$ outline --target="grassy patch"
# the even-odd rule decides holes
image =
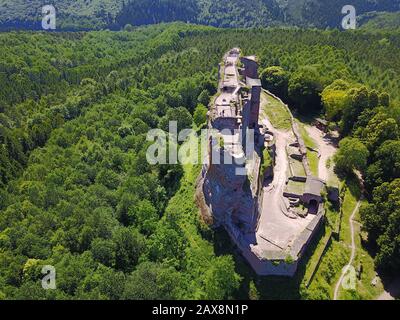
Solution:
[[[264,175],[267,169],[273,165],[272,159],[268,149],[264,149],[263,154],[262,164],[261,167],[261,171],[260,171],[262,175]]]
[[[289,180],[288,185],[287,183],[286,191],[289,193],[301,195],[303,195],[303,194],[305,190],[305,184],[304,182],[300,182]]]
[[[291,158],[289,156],[289,163],[292,175],[296,177],[306,177],[306,173],[302,162]]]
[[[335,231],[339,228],[338,227],[340,214],[340,210],[339,205],[336,205],[326,201],[324,206],[325,210],[325,214],[327,222],[334,232]]]
[[[262,111],[268,118],[272,124],[276,129],[289,130],[291,127],[291,118],[290,114],[285,106],[277,99],[269,95],[264,92],[262,92],[263,101],[266,101],[262,105]]]
[[[168,212],[174,215],[181,227],[187,238],[192,245],[198,246],[199,243],[204,241],[198,232],[196,225],[198,224],[199,216],[199,210],[195,202],[195,185],[197,178],[201,170],[201,165],[192,166],[194,165],[184,165],[184,175],[181,181],[181,187],[175,195],[170,201],[166,210]]]
[[[351,215],[355,208],[360,197],[360,192],[356,181],[351,180],[346,183],[346,190],[344,198],[342,205],[343,214],[341,224],[341,229],[340,240],[350,246],[351,244],[351,235],[349,221]]]
[[[295,120],[298,125],[299,130],[305,144],[307,148],[313,149],[317,149],[317,144],[309,135],[306,129],[305,128],[305,124],[299,120]]]
[[[360,238],[358,236],[356,239],[357,252],[355,260],[354,265],[357,269],[362,264],[363,271],[361,275],[361,279],[357,283],[357,292],[360,298],[366,300],[371,300],[377,298],[383,291],[383,286],[380,282],[375,286],[371,285],[371,281],[375,278],[376,273],[375,268],[374,261],[370,254],[365,250],[361,244]],[[347,292],[342,292],[343,295]]]
[[[320,263],[319,257],[322,256],[321,260],[321,262],[323,257],[324,251],[327,246],[328,242],[330,241],[331,235],[330,229],[331,228],[328,227],[324,228],[324,233],[322,239],[318,243],[316,250],[315,250],[313,255],[307,264],[306,270],[304,278],[304,283],[307,284],[308,282],[311,283],[313,270],[314,271],[318,266],[319,261]]]
[[[333,242],[322,260],[317,272],[309,288],[305,293],[305,298],[315,300],[315,299],[322,300],[328,300],[333,298],[334,287],[340,276],[342,268],[346,265],[350,252],[349,248],[338,242]]]
[[[316,177],[320,176],[319,175],[319,159],[317,153],[311,151],[307,151],[307,157],[309,162],[311,173]]]

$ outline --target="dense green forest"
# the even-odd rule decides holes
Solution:
[[[0,62],[0,146],[0,298],[9,299],[45,298],[70,299],[211,299],[260,297],[273,298],[330,298],[327,292],[310,292],[299,282],[290,293],[284,288],[263,292],[254,275],[251,287],[231,254],[221,254],[218,231],[212,230],[200,220],[194,201],[195,183],[200,167],[150,166],[146,160],[146,133],[151,128],[165,128],[165,122],[176,119],[181,127],[200,126],[204,123],[205,106],[216,91],[218,62],[225,51],[238,45],[247,53],[256,53],[260,59],[264,86],[282,96],[299,114],[324,114],[333,126],[338,125],[343,138],[342,148],[336,159],[338,171],[345,175],[355,169],[362,171],[366,181],[370,203],[362,212],[371,243],[376,249],[376,265],[394,273],[400,265],[399,169],[400,81],[400,34],[397,30],[378,33],[282,29],[219,29],[181,24],[167,24],[136,29],[130,32],[48,33],[14,32],[0,34],[3,58]],[[57,271],[57,290],[41,290],[42,265],[54,265]],[[349,148],[356,156],[348,157]]]
[[[261,27],[277,25],[294,25],[302,27],[339,28],[343,17],[341,11],[343,6],[349,4],[346,0],[222,0],[216,1],[206,0],[68,0],[56,0],[52,2],[57,10],[57,28],[63,30],[95,30],[109,28],[118,30],[130,25],[154,24],[164,22],[180,21],[220,27]],[[45,0],[0,0],[0,29],[41,29],[42,6],[48,4]],[[351,4],[355,6],[358,15],[376,11],[381,12],[392,12],[400,10],[400,0],[353,0]],[[367,21],[363,18],[360,22]]]
[[[367,29],[373,31],[373,30],[392,29],[400,28],[400,12],[371,12],[373,13],[368,13],[359,17],[359,22],[363,29]]]

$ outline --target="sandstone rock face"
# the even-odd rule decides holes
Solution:
[[[255,218],[258,204],[257,199],[253,197],[250,187],[250,183],[247,176],[236,175],[237,165],[213,165],[207,172],[204,177],[203,186],[202,186],[205,202],[212,212],[214,219],[214,223],[221,225],[232,225],[242,233],[250,233],[255,232],[257,222]]]

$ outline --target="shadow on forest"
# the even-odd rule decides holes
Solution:
[[[312,240],[303,257],[299,265],[296,275],[292,278],[287,277],[265,276],[258,276],[240,253],[238,249],[230,239],[229,235],[222,227],[215,230],[213,243],[216,256],[227,255],[232,255],[234,259],[236,271],[242,278],[241,286],[234,297],[235,299],[284,300],[297,300],[302,299],[301,290],[302,283],[306,272],[306,266],[316,249],[318,244],[327,232],[324,224]]]
[[[311,113],[307,115],[304,115],[300,113],[295,111],[296,110],[291,109],[292,112],[295,119],[296,119],[302,123],[308,125],[312,126],[312,125],[316,118],[317,118],[321,115],[319,113],[315,112],[316,113]]]
[[[385,291],[390,294],[390,295],[396,299],[400,299],[400,277],[395,277],[390,275],[382,274],[379,273],[379,277],[381,278]]]

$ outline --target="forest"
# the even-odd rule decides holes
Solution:
[[[146,160],[146,134],[150,128],[165,129],[165,122],[176,120],[181,128],[200,128],[205,122],[206,105],[216,92],[218,64],[224,52],[238,45],[247,53],[257,54],[260,59],[264,86],[284,99],[299,114],[324,116],[342,135],[341,148],[335,160],[338,172],[344,176],[356,169],[364,175],[369,203],[362,210],[362,217],[371,245],[376,249],[375,266],[395,274],[400,266],[400,168],[398,160],[400,156],[400,60],[400,31],[367,32],[363,31],[346,32],[292,29],[219,29],[174,22],[118,32],[106,31],[67,33],[6,32],[0,34],[0,44],[3,50],[0,62],[0,299],[229,299],[257,297],[257,280],[249,287],[232,254],[222,253],[218,246],[218,231],[212,229],[201,220],[194,202],[195,181],[201,168],[163,165],[150,166]],[[53,265],[57,271],[57,290],[43,290],[39,281],[43,265]],[[275,291],[270,298],[314,298],[301,283],[295,296]]]
[[[129,25],[135,26],[177,21],[187,22],[218,27],[262,27],[282,25],[290,26],[326,28],[340,28],[343,16],[342,7],[349,4],[346,0],[223,0],[216,1],[208,0],[77,0],[53,0],[52,3],[57,11],[57,29],[67,31],[99,30],[104,29],[120,30]],[[30,29],[37,30],[41,29],[42,6],[49,4],[43,0],[0,0],[0,30]],[[360,18],[359,24],[369,23],[369,25],[384,27],[394,25],[396,18],[390,15],[385,15],[374,16],[378,13],[390,13],[400,10],[400,0],[353,0],[351,4],[354,5]]]

